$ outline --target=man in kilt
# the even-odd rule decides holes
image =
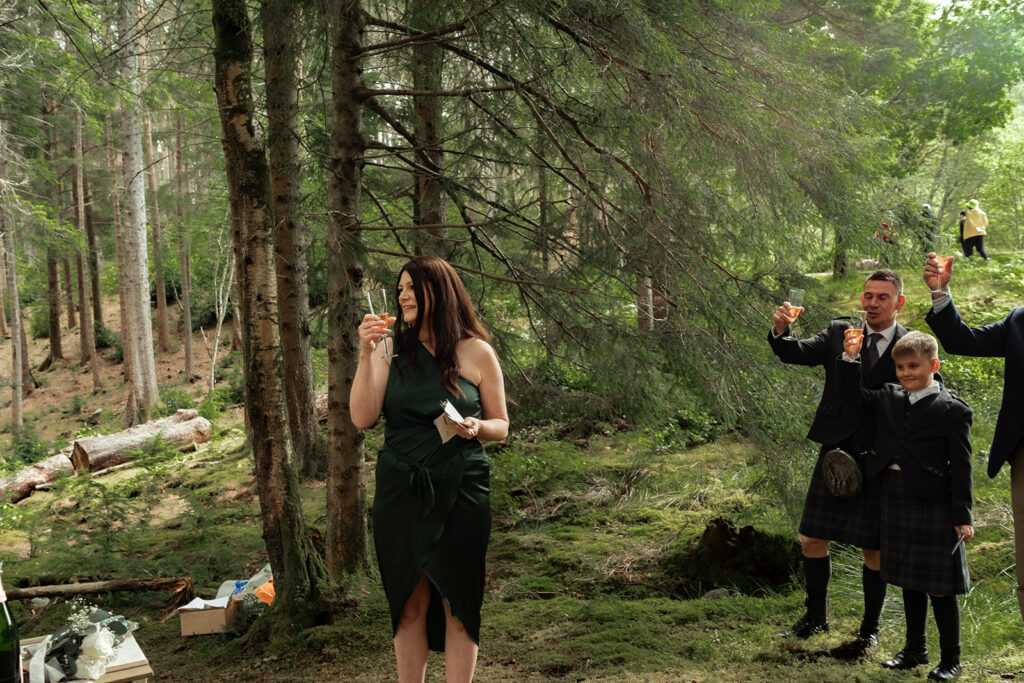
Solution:
[[[790,629],[779,635],[804,638],[829,629],[826,612],[828,587],[831,574],[830,541],[845,543],[860,548],[863,554],[862,582],[865,608],[858,635],[871,645],[876,644],[881,609],[884,603],[886,588],[879,571],[881,484],[866,480],[860,493],[851,497],[837,497],[827,489],[823,475],[823,461],[826,453],[837,447],[854,454],[869,447],[872,434],[871,416],[850,402],[841,400],[837,378],[837,366],[843,353],[844,332],[849,326],[849,321],[833,320],[826,329],[811,338],[800,340],[793,337],[789,326],[796,318],[786,301],[775,310],[768,341],[775,355],[786,364],[821,366],[825,369],[825,382],[821,398],[807,438],[822,444],[809,486],[799,528],[806,586],[805,612]],[[905,303],[902,279],[893,270],[881,269],[867,277],[861,297],[861,305],[865,312],[866,360],[861,365],[861,386],[875,388],[896,380],[890,347],[908,331],[894,320]]]
[[[954,260],[951,256],[946,264],[941,264],[934,253],[929,253],[924,272],[924,281],[932,292],[932,309],[926,317],[926,321],[947,353],[968,356],[1004,358],[1004,382],[1002,400],[988,457],[987,472],[990,478],[996,477],[1005,462],[1010,464],[1010,493],[1014,527],[1016,564],[1016,594],[1020,611],[1024,618],[1024,419],[1020,419],[1024,412],[1024,307],[1016,307],[1004,319],[983,327],[969,328],[962,320],[952,300],[949,288]]]
[[[964,401],[952,396],[933,378],[939,367],[938,344],[932,336],[912,330],[893,346],[892,355],[900,385],[888,384],[874,391],[860,387],[859,354],[863,339],[847,331],[844,360],[851,361],[840,364],[840,381],[845,399],[874,411],[875,440],[864,461],[865,479],[878,478],[882,481],[881,572],[884,582],[902,587],[906,622],[906,642],[904,648],[881,666],[893,669],[908,669],[927,663],[926,626],[929,594],[939,634],[941,661],[927,676],[933,680],[951,680],[961,673],[960,617],[956,595],[968,592],[969,580],[964,543],[972,538],[972,474],[970,433],[973,411]]]

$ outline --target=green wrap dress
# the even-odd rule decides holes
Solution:
[[[429,580],[431,597],[427,617],[428,647],[436,651],[444,651],[445,619],[442,601],[449,603],[453,617],[459,621],[473,641],[479,644],[480,614],[484,589],[485,555],[490,532],[489,464],[479,439],[466,440],[457,435],[444,444],[433,421],[442,413],[441,401],[448,399],[464,417],[481,415],[478,388],[462,376],[457,380],[464,396],[452,396],[441,384],[441,372],[434,357],[420,344],[416,344],[414,363],[400,356],[392,360],[384,396],[385,442],[378,456],[373,513],[374,544],[394,631],[403,607],[419,581],[421,571]]]

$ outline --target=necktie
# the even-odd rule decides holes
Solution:
[[[882,335],[879,333],[872,333],[868,335],[866,343],[864,354],[868,367],[872,367],[877,362],[879,355],[877,349],[877,341]]]

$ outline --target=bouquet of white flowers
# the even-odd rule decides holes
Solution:
[[[108,666],[115,656],[115,650],[128,635],[137,629],[138,624],[126,620],[121,615],[113,615],[81,600],[76,600],[67,622],[55,630],[36,651],[30,663],[30,679],[32,683],[54,683],[68,679],[95,680],[103,676]]]

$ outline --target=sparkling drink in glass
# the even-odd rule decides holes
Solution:
[[[388,304],[388,297],[387,290],[383,288],[376,288],[368,291],[366,295],[371,314],[375,315],[381,320],[384,327],[387,327],[389,323]],[[379,358],[390,358],[396,354],[389,352],[388,341],[388,337],[384,337],[381,341],[382,352]]]
[[[862,338],[864,331],[866,312],[862,310],[855,310],[851,316],[851,324],[850,329],[854,331],[850,336],[853,338]]]

